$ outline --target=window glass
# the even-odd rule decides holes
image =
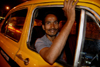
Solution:
[[[67,19],[65,16],[63,11],[61,7],[47,7],[43,8],[37,8],[34,13],[33,16],[33,22],[32,20],[33,24],[31,36],[30,47],[29,48],[35,51],[36,51],[35,48],[35,42],[38,38],[42,37],[45,33],[45,32],[42,28],[42,24],[44,17],[45,14],[50,12],[51,13],[56,14],[57,18],[58,16],[59,26],[60,24],[59,33],[61,29],[64,25]],[[64,55],[68,58],[66,59],[65,57],[65,60],[68,64],[73,65],[74,57],[75,50],[76,46],[77,37],[78,33],[78,29],[80,17],[80,12],[82,12],[78,9],[76,9],[76,19],[73,26],[67,41],[66,40],[66,45],[64,49],[65,50],[64,53],[65,51]],[[64,62],[60,61],[56,61],[58,62],[59,62],[59,63],[64,65]],[[66,62],[65,65],[66,67]]]
[[[1,32],[5,34],[6,30],[7,30],[7,26],[10,20],[10,17],[12,16],[8,16],[3,25],[1,29]]]
[[[100,65],[100,28],[97,24],[96,22],[91,16],[87,15],[86,25],[86,29],[85,38],[83,49],[83,52],[81,52],[82,54],[81,61],[82,59],[81,64],[83,66],[88,66],[99,67]]]
[[[0,25],[1,23],[5,18],[6,17],[0,17]]]
[[[13,13],[9,16],[2,27],[1,32],[5,34],[7,36],[16,41],[19,41],[22,31],[25,20],[27,12],[27,9],[23,9],[25,10],[20,10]]]

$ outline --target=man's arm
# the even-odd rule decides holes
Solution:
[[[71,30],[73,24],[75,20],[75,7],[78,2],[78,0],[73,4],[73,1],[75,0],[68,0],[68,3],[66,3],[66,0],[64,2],[64,8],[63,8],[65,15],[67,18],[67,20],[64,26],[59,34],[54,40],[50,48],[46,47],[40,50],[40,54],[43,58],[44,60],[48,62],[48,63],[52,65],[61,53],[61,52],[63,49],[65,45],[67,39]]]

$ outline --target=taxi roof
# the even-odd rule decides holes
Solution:
[[[27,1],[23,3],[26,4],[26,3],[28,4],[39,3],[46,2],[50,2],[61,1],[65,1],[63,0],[30,0],[32,1]],[[86,2],[93,3],[99,6],[100,8],[100,0],[79,0],[79,2]],[[69,0],[65,0],[67,1]],[[76,1],[77,0],[75,0],[75,1]]]
[[[97,15],[98,13],[100,17],[100,0],[79,0],[78,4],[77,5],[88,7],[92,9],[96,12],[97,12]],[[15,7],[17,7],[27,5],[34,4],[32,5],[36,4],[47,3],[59,3],[58,2],[63,4],[64,0],[31,0],[33,1],[28,1],[21,4]],[[65,0],[67,1],[69,0]],[[51,4],[49,4],[49,5],[50,5]]]

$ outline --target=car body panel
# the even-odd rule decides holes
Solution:
[[[100,11],[99,13],[100,9],[99,10],[100,6],[100,0],[79,0],[78,4],[77,5],[85,6],[90,8],[94,10],[100,15]],[[63,4],[63,1],[65,0],[36,0],[38,1],[32,0],[34,1],[29,1],[28,3],[28,1],[18,6],[17,7],[21,6],[22,5],[31,4],[35,5],[38,4],[49,3],[46,5],[55,4]]]

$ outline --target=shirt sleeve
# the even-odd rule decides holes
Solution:
[[[35,47],[37,52],[39,53],[41,49],[46,48],[44,47],[48,47],[50,46],[46,45],[44,41],[40,39],[37,39],[35,43]]]

